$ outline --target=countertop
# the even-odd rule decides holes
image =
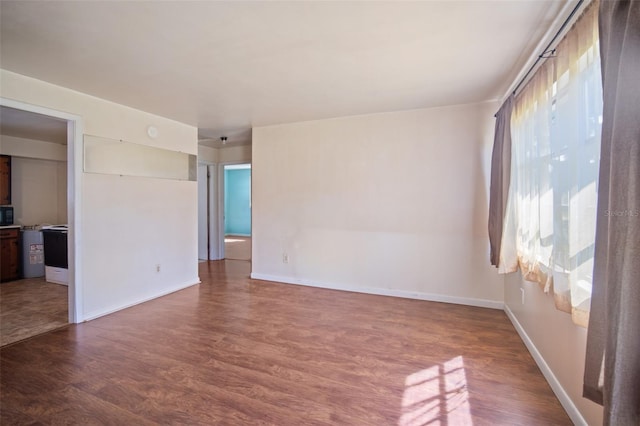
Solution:
[[[7,229],[16,228],[20,228],[23,226],[15,224],[14,225],[0,226],[0,229]]]

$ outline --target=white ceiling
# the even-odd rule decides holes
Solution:
[[[29,139],[57,143],[66,145],[67,141],[67,121],[39,114],[2,106],[0,108],[0,134],[10,136]]]
[[[484,101],[502,96],[566,1],[516,0],[338,2],[208,1],[102,2],[16,1],[0,1],[0,51],[2,68],[197,126],[203,143],[214,146],[224,134],[230,144],[248,143],[252,126]]]

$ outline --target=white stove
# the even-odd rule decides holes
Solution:
[[[64,224],[60,224],[62,225],[45,225],[40,228],[43,230],[47,230],[64,231],[68,231],[68,225]]]
[[[41,227],[44,239],[44,252],[45,274],[45,281],[64,285],[68,285],[68,246],[67,241],[68,229],[68,225],[51,225]]]

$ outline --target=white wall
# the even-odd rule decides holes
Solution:
[[[253,231],[252,276],[264,279],[455,302],[501,308],[503,301],[503,280],[490,266],[488,259],[487,216],[488,169],[491,149],[494,103],[479,104],[369,115],[254,128],[252,160],[253,176]],[[283,262],[283,253],[288,254],[288,263]]]
[[[49,224],[59,224],[67,222],[67,187],[66,146],[59,144],[4,135],[0,135],[0,153],[12,156],[12,204],[14,208],[15,223],[22,225]]]
[[[81,205],[76,206],[81,216],[81,243],[79,247],[82,276],[83,303],[80,309],[80,317],[93,318],[198,282],[197,261],[197,182],[82,173],[75,189],[81,193]],[[7,71],[0,70],[0,97],[81,116],[83,120],[85,134],[144,144],[193,154],[197,154],[197,128]],[[146,135],[149,124],[158,128],[158,138],[152,139]],[[158,264],[162,266],[160,272],[155,272]]]
[[[218,163],[219,153],[218,149],[200,145],[198,145],[198,160],[200,163],[213,164]]]
[[[66,208],[67,204],[66,191],[66,170],[65,163],[53,161],[16,157],[12,157],[12,204],[14,208],[14,220],[16,224],[25,225],[48,224],[59,224],[67,222]]]
[[[0,152],[3,154],[13,156],[67,162],[67,146],[65,145],[49,142],[15,137],[4,135],[0,135]]]
[[[232,146],[221,148],[219,150],[219,163],[238,163],[243,162],[250,163],[252,158],[252,147],[249,145],[245,146]]]
[[[68,224],[68,183],[67,176],[68,172],[67,161],[63,162],[57,162],[57,200],[58,198],[57,207],[57,224]]]
[[[569,404],[573,404],[588,425],[602,425],[602,407],[582,397],[582,391],[587,329],[577,326],[573,323],[569,314],[557,310],[554,305],[553,298],[542,291],[538,284],[523,280],[518,272],[506,275],[505,284],[505,305],[511,312],[526,334],[525,340],[529,339],[543,358],[569,399]],[[524,305],[522,301],[521,287],[524,291],[525,299]],[[581,423],[575,417],[574,423]],[[566,410],[571,414],[572,409]]]
[[[198,145],[198,161],[202,163],[212,164],[221,163],[238,163],[245,162],[250,163],[251,161],[252,149],[250,145],[244,146],[229,146],[221,148],[214,148]]]

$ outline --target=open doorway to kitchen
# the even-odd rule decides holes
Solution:
[[[233,164],[224,166],[224,199],[223,203],[224,209],[224,258],[234,260],[251,260],[251,164]]]
[[[5,200],[13,211],[13,223],[4,223],[2,229],[2,282],[0,286],[1,298],[0,345],[4,346],[81,320],[78,308],[80,304],[79,262],[75,248],[79,239],[74,206],[78,205],[79,197],[75,190],[80,162],[76,160],[76,142],[82,135],[81,121],[79,117],[45,108],[0,98],[0,152],[9,162],[8,175],[11,199]]]

